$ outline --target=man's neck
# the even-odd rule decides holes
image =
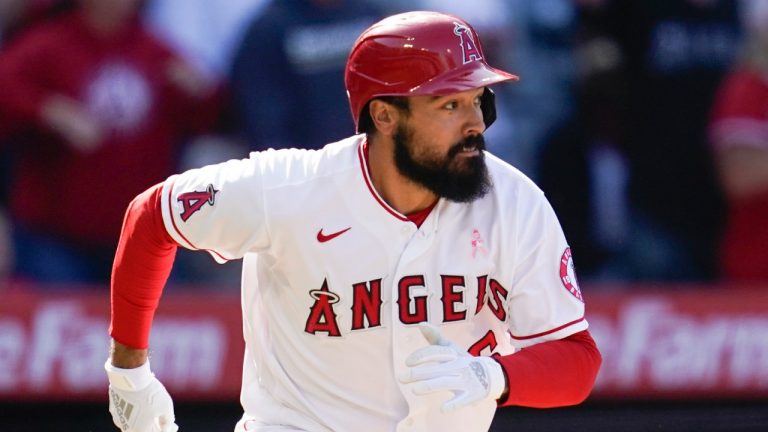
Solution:
[[[375,189],[388,205],[402,214],[407,215],[423,210],[433,205],[438,197],[423,186],[402,175],[396,167],[394,157],[394,144],[391,139],[379,136],[369,138],[368,144],[368,164],[371,180]]]

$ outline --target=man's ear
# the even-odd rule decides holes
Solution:
[[[376,130],[386,136],[389,136],[393,134],[397,126],[400,113],[398,109],[393,105],[378,99],[373,99],[369,105],[369,113]]]

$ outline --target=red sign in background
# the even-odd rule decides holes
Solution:
[[[42,290],[14,290],[0,294],[0,399],[8,400],[71,399],[105,399],[107,384],[103,366],[108,354],[109,294],[106,288],[103,292],[74,290],[68,291],[46,289]],[[156,314],[150,340],[150,359],[153,371],[179,399],[236,399],[239,395],[243,350],[242,327],[238,293],[231,292],[220,294],[198,290],[187,293],[179,292],[166,293]]]
[[[610,292],[594,292],[587,294],[587,314],[591,331],[603,354],[603,363],[593,397],[630,398],[768,398],[768,286],[757,289],[739,289],[724,287],[694,286],[682,287],[662,286],[658,287],[632,287],[630,291]]]
[[[682,286],[582,286],[591,331],[603,353],[603,364],[592,399],[620,398],[768,398],[768,287]],[[109,296],[107,290],[88,290],[38,289],[26,287],[0,291],[0,400],[89,400],[106,399],[106,378],[103,370],[108,344]],[[155,319],[150,343],[152,367],[177,400],[236,400],[239,394],[243,347],[239,292],[216,293],[209,290],[185,290],[177,287],[164,295]]]

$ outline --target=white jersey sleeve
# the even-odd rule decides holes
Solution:
[[[561,227],[554,211],[542,192],[537,188],[530,188],[524,192],[527,199],[518,199],[516,213],[520,224],[515,224],[515,248],[513,266],[513,292],[509,304],[510,330],[515,348],[521,348],[545,341],[559,339],[587,328],[588,324],[584,317],[585,307],[575,274],[572,256]]]
[[[268,223],[265,213],[262,182],[263,168],[275,151],[263,153],[253,153],[249,159],[233,160],[188,171],[168,178],[163,185],[162,198],[162,211],[165,227],[173,239],[183,247],[195,250],[206,250],[220,263],[243,257],[246,252],[269,246]]]

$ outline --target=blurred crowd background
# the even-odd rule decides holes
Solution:
[[[522,77],[518,83],[496,87],[499,119],[486,133],[490,151],[522,170],[546,192],[570,241],[580,281],[654,282],[768,281],[768,0],[759,0],[159,0],[0,0],[0,284],[31,282],[53,287],[60,283],[105,289],[125,207],[133,196],[171,174],[205,164],[247,156],[248,151],[286,147],[317,148],[355,133],[343,84],[343,67],[350,47],[363,29],[386,15],[407,10],[432,9],[461,15],[477,28],[490,63]],[[239,262],[218,266],[205,254],[180,251],[171,282],[213,287],[239,285]]]
[[[670,430],[765,431],[768,355],[765,287],[768,283],[768,0],[0,0],[0,396],[0,430],[112,430],[104,398],[87,401],[102,392],[110,271],[124,212],[133,196],[174,173],[269,148],[317,148],[355,133],[342,79],[346,57],[357,35],[381,17],[408,10],[429,9],[458,14],[478,29],[490,64],[519,75],[519,82],[495,87],[499,119],[486,133],[489,150],[523,171],[543,189],[558,215],[572,249],[581,286],[604,288],[591,304],[590,324],[604,353],[601,400],[570,410],[503,409],[494,429],[624,431]],[[179,249],[168,289],[182,296],[192,289],[201,305],[197,310],[182,299],[175,312],[194,325],[185,333],[171,319],[164,342],[173,349],[199,327],[190,318],[221,292],[230,300],[221,316],[237,315],[240,262],[217,265],[207,254]],[[177,418],[186,420],[184,430],[229,430],[241,411],[233,396],[215,405],[210,394],[197,403],[179,398]],[[635,302],[638,291],[684,292],[687,296],[649,304]],[[665,391],[694,389],[703,401],[670,403]],[[649,397],[649,406],[613,398],[609,390],[626,389],[631,398]],[[81,302],[48,304],[42,299],[70,297],[74,290]],[[169,380],[190,368],[168,362]],[[238,321],[224,341],[241,341]],[[240,381],[233,366],[225,378]],[[68,363],[50,353],[79,359]],[[749,399],[728,401],[727,394]],[[84,397],[83,405],[67,403]]]

